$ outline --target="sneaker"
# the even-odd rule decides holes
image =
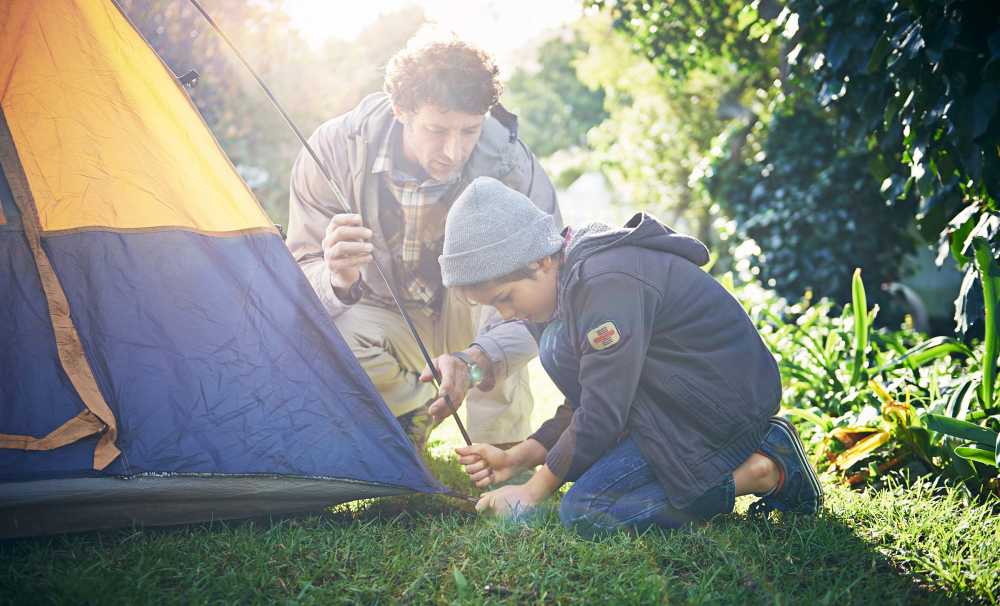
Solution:
[[[821,507],[823,495],[816,472],[808,460],[803,445],[793,424],[781,417],[772,417],[769,421],[769,429],[760,447],[760,452],[778,464],[781,478],[776,489],[751,505],[751,514],[765,514],[772,510],[797,513],[816,514]]]

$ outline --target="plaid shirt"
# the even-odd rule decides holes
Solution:
[[[420,303],[432,315],[439,311],[444,292],[438,259],[443,249],[445,220],[451,204],[457,195],[458,174],[443,182],[435,180],[420,171],[421,176],[414,176],[404,170],[402,156],[402,125],[395,120],[375,158],[372,173],[381,175],[383,186],[399,205],[380,204],[380,222],[390,251],[399,251],[400,262],[396,272],[403,298],[410,302]]]

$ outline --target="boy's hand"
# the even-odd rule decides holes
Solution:
[[[509,452],[488,444],[473,444],[473,445],[454,449],[459,456],[459,463],[465,467],[465,471],[478,488],[482,488],[494,483],[506,481],[520,470],[513,460]]]
[[[484,493],[476,505],[477,512],[484,513],[491,513],[505,517],[513,517],[524,514],[532,509],[544,498],[540,496],[527,485],[518,485],[504,486],[496,490]]]

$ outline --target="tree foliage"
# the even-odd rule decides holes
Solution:
[[[795,299],[807,290],[845,302],[850,295],[844,267],[860,266],[870,287],[899,278],[900,259],[915,248],[907,229],[908,211],[887,208],[878,184],[866,168],[873,156],[862,139],[836,132],[836,112],[818,105],[810,91],[815,81],[795,70],[788,57],[799,41],[792,15],[772,2],[722,2],[711,6],[682,2],[642,2],[625,0],[608,7],[617,27],[628,35],[634,47],[656,67],[671,96],[679,97],[690,84],[711,75],[723,89],[709,101],[715,105],[714,116],[687,115],[685,123],[701,120],[710,127],[710,137],[700,136],[697,154],[710,160],[691,169],[689,184],[707,187],[708,197],[735,226],[736,238],[729,240],[736,257],[753,248],[739,245],[748,237],[755,241],[757,253],[750,256],[753,270],[784,295]],[[877,300],[885,301],[879,288],[871,288]]]
[[[537,69],[521,68],[515,71],[505,86],[504,104],[519,115],[520,135],[538,156],[545,157],[559,150],[585,145],[588,131],[608,117],[604,107],[604,90],[587,86],[577,77],[576,62],[587,51],[587,44],[575,32],[571,31],[564,35],[547,40],[538,50]]]
[[[663,78],[654,65],[643,56],[635,53],[628,37],[615,29],[607,15],[593,15],[581,24],[580,30],[588,45],[588,54],[577,63],[579,77],[587,84],[604,90],[608,118],[590,131],[591,162],[607,176],[626,205],[650,210],[677,227],[700,235],[703,239],[712,240],[709,202],[702,192],[690,186],[689,180],[725,123],[724,113],[735,107],[726,94],[740,78],[739,74],[711,69],[696,69],[681,83]]]
[[[127,15],[174,73],[179,76],[193,69],[201,76],[189,94],[216,137],[275,223],[287,223],[288,176],[301,145],[248,73],[204,19],[186,0],[119,0]],[[424,22],[423,12],[414,7],[383,15],[351,43],[333,39],[321,50],[313,50],[289,23],[281,0],[210,0],[202,3],[268,85],[302,131],[307,134],[324,121],[353,107],[364,95],[381,89],[383,65]]]
[[[926,240],[941,243],[941,259],[950,251],[967,273],[957,304],[958,328],[965,330],[969,316],[980,316],[982,307],[967,303],[976,281],[970,246],[977,235],[989,239],[995,258],[1000,251],[998,204],[1000,197],[1000,13],[994,0],[946,0],[926,2],[875,0],[793,0],[788,7],[799,14],[802,66],[814,74],[819,104],[838,110],[840,131],[864,136],[876,157],[869,167],[887,197],[895,199],[914,191],[920,201],[914,212]]]
[[[874,300],[885,306],[886,298],[879,285],[899,279],[899,254],[913,246],[913,238],[908,230],[910,209],[901,204],[886,205],[877,182],[868,175],[869,152],[862,142],[845,138],[829,127],[829,120],[812,104],[783,108],[763,127],[744,139],[740,153],[733,157],[720,149],[705,184],[709,191],[738,226],[737,242],[752,239],[758,248],[751,247],[750,260],[758,278],[792,301],[808,290],[844,302],[851,298],[850,276],[845,269],[845,261],[872,268],[863,275]]]

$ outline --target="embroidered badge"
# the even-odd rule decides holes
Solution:
[[[588,340],[593,348],[599,351],[612,347],[620,341],[620,335],[614,323],[608,321],[587,333]]]

